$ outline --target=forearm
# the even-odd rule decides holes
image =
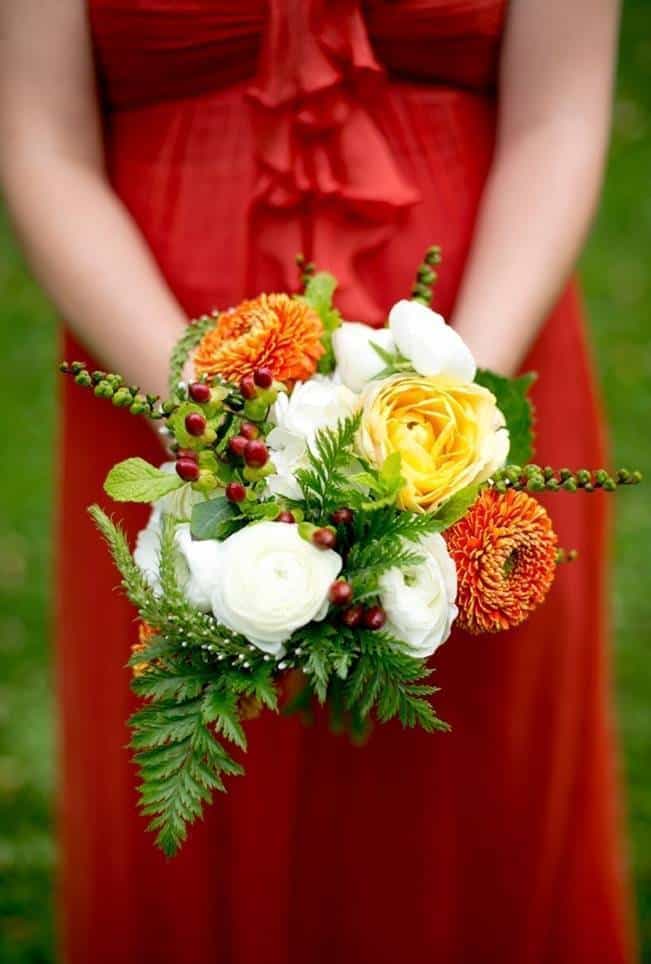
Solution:
[[[82,160],[60,156],[35,159],[32,171],[28,153],[3,158],[2,171],[10,211],[34,273],[68,323],[92,355],[108,369],[121,372],[128,381],[156,394],[166,394],[166,371],[171,348],[183,329],[185,318],[132,219],[98,169]]]
[[[467,267],[452,321],[472,349],[480,365],[508,374],[516,372],[566,282],[585,238],[599,193],[604,145],[594,141],[594,131],[586,131],[583,142],[575,122],[561,117],[527,132],[497,153],[484,195]]]

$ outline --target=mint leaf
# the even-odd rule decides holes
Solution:
[[[130,458],[113,466],[105,481],[104,490],[115,501],[137,502],[146,503],[153,502],[180,487],[185,483],[175,474],[166,473],[151,465],[141,458]]]
[[[479,486],[475,485],[471,485],[461,490],[445,502],[434,515],[434,519],[440,523],[440,531],[445,530],[463,517],[474,502],[478,494]]]
[[[504,415],[510,436],[510,447],[507,461],[512,464],[525,465],[531,461],[534,452],[533,439],[533,406],[527,394],[537,375],[533,373],[528,373],[516,378],[510,379],[481,368],[477,373],[475,381],[492,392],[496,399],[497,405]]]
[[[191,521],[191,534],[194,539],[199,540],[215,539],[222,540],[241,528],[245,521],[231,501],[222,495],[198,504],[194,506]]]

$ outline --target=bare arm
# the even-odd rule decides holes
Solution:
[[[15,224],[36,276],[80,339],[107,368],[118,371],[148,391],[164,394],[168,352],[184,327],[184,314],[164,281],[135,224],[106,181],[84,0],[2,0],[0,7],[0,174]]]
[[[558,297],[578,255],[598,198],[609,132],[619,8],[617,0],[512,0],[502,55],[497,143],[494,161],[483,198],[470,257],[452,321],[474,352],[480,364],[508,374],[518,370],[544,319]]]

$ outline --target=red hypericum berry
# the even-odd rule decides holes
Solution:
[[[199,476],[199,467],[196,460],[188,458],[181,458],[177,460],[175,467],[177,473],[183,481],[194,482],[198,480]]]
[[[268,460],[269,456],[268,450],[265,444],[262,440],[253,439],[247,442],[244,452],[244,458],[246,463],[253,468],[260,468],[264,466]]]
[[[313,543],[319,548],[324,549],[333,549],[337,543],[336,534],[329,528],[324,527],[318,529],[313,533],[312,538]]]
[[[349,607],[342,612],[341,618],[343,623],[350,628],[354,628],[360,625],[364,612],[363,606],[359,604],[356,604]]]
[[[349,525],[353,522],[354,515],[352,510],[348,508],[342,508],[333,512],[331,516],[331,520],[334,525]]]
[[[257,393],[256,385],[252,374],[246,374],[241,379],[239,385],[241,393],[245,399],[251,399],[255,397]]]
[[[240,482],[230,482],[226,487],[225,492],[228,499],[233,502],[238,503],[242,502],[246,497],[246,489]]]
[[[231,437],[228,443],[229,450],[234,456],[243,457],[248,441],[244,436],[240,435]]]
[[[255,384],[262,389],[267,389],[271,387],[274,380],[273,373],[269,367],[261,367],[256,369],[253,376]]]
[[[337,606],[348,606],[352,600],[353,592],[352,586],[344,580],[340,579],[332,583],[329,590],[329,598],[330,602]]]
[[[190,397],[192,400],[198,403],[204,403],[209,401],[211,396],[211,390],[209,385],[204,382],[195,382],[190,384],[188,389]]]
[[[288,510],[282,510],[278,515],[275,521],[280,522],[287,523],[291,524],[297,522],[292,512]]]
[[[190,459],[197,462],[198,454],[194,450],[188,449],[179,449],[176,455],[177,459]]]
[[[378,630],[382,628],[386,621],[386,611],[380,606],[376,605],[366,609],[363,614],[363,622],[365,627],[370,630]]]
[[[259,428],[253,422],[243,421],[240,427],[240,435],[249,440],[256,439],[259,435]]]
[[[189,434],[196,437],[200,436],[204,433],[206,426],[206,418],[199,412],[192,411],[185,417],[185,428]]]

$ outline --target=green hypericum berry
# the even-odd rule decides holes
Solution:
[[[74,379],[76,384],[80,385],[84,387],[90,387],[92,384],[92,380],[90,375],[87,370],[82,370],[76,375]]]
[[[568,477],[562,484],[562,488],[567,491],[572,492],[577,492],[577,485],[576,480],[572,477]]]
[[[132,403],[133,397],[130,391],[126,387],[122,387],[117,390],[113,396],[112,401],[113,404],[118,407],[127,407]]]
[[[592,473],[585,469],[579,469],[576,473],[576,480],[580,486],[585,486],[592,483]]]
[[[613,478],[608,477],[602,484],[603,491],[607,491],[611,492],[617,490],[617,485]]]
[[[138,394],[134,399],[129,409],[132,414],[136,415],[143,414],[149,411],[149,407],[145,395]]]
[[[163,402],[161,407],[164,414],[171,414],[177,407],[177,402],[170,399],[168,399]]]
[[[638,470],[636,470],[631,473],[630,478],[630,484],[637,484],[641,482],[643,477],[642,472]]]
[[[108,381],[102,380],[97,383],[94,390],[94,394],[98,397],[105,398],[112,398],[114,393],[113,388]]]
[[[247,400],[244,405],[244,413],[247,418],[253,421],[258,422],[265,421],[269,407],[262,397],[257,397],[252,399]]]

